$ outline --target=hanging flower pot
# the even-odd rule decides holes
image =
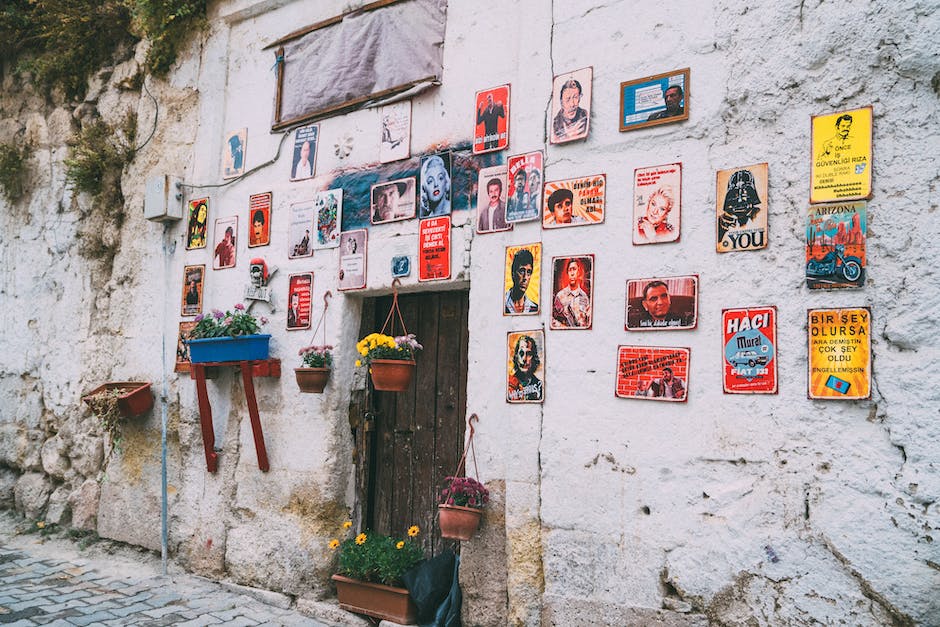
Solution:
[[[439,514],[439,527],[443,538],[462,540],[470,540],[477,531],[482,514],[482,509],[489,500],[489,490],[476,479],[466,476],[458,476],[464,471],[467,453],[470,452],[476,474],[479,476],[476,464],[473,442],[475,431],[473,423],[479,420],[477,414],[472,414],[468,421],[470,432],[464,454],[458,463],[455,475],[446,477],[446,484],[440,495]]]
[[[463,540],[470,540],[478,529],[483,510],[475,508],[455,505],[439,504],[439,524],[441,532],[441,537],[450,539]]]
[[[308,393],[322,393],[329,379],[331,373],[331,369],[322,367],[318,368],[299,367],[294,369],[297,383],[301,392]]]
[[[416,364],[414,360],[375,359],[370,362],[370,372],[374,388],[380,391],[403,392],[410,388]]]
[[[108,404],[114,404],[118,413],[124,417],[131,417],[143,414],[150,410],[153,406],[154,401],[150,382],[108,382],[96,388],[82,397],[83,401],[91,407],[97,413],[101,413]]]
[[[356,363],[357,367],[368,366],[374,389],[379,391],[402,392],[410,388],[416,366],[415,354],[424,348],[417,340],[415,335],[407,332],[398,304],[397,286],[401,282],[396,278],[393,282],[394,295],[391,307],[385,323],[380,333],[371,333],[357,343],[356,348],[361,357]],[[404,334],[396,337],[384,334],[387,328],[394,333],[395,322],[393,316],[396,314]]]

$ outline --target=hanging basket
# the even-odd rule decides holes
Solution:
[[[150,382],[108,382],[96,388],[82,397],[83,401],[94,409],[95,405],[95,397],[107,392],[117,392],[117,407],[121,415],[125,417],[132,417],[146,413],[153,407],[154,401]]]
[[[299,367],[294,369],[297,383],[301,392],[306,393],[322,393],[329,379],[331,372],[330,368]]]
[[[482,513],[482,509],[453,505],[439,504],[439,524],[442,538],[467,541],[471,539],[478,529]]]
[[[374,389],[379,391],[402,392],[407,391],[411,385],[416,364],[414,360],[373,359],[370,363],[370,371]]]

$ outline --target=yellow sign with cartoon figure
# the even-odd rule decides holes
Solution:
[[[859,109],[812,117],[812,150],[810,203],[818,203],[869,199],[872,194],[872,106],[867,106]]]
[[[871,313],[868,308],[846,309],[813,309],[808,311],[809,399],[866,399],[870,397],[871,381],[871,343],[870,339]]]

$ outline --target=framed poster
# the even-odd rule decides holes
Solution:
[[[867,202],[862,201],[849,203],[809,206],[806,235],[806,282],[810,289],[860,288],[864,286],[866,276]]]
[[[509,137],[509,118],[510,84],[476,92],[475,107],[476,112],[472,149],[473,155],[502,150],[508,147]]]
[[[811,182],[810,203],[819,203],[870,199],[872,194],[872,105],[863,108],[811,117],[812,147],[810,177]]]
[[[249,222],[250,226],[248,247],[255,247],[269,245],[270,241],[270,221],[272,201],[272,192],[267,192],[249,196]]]
[[[808,309],[808,397],[812,399],[839,399],[844,400],[867,399],[871,394],[871,313],[869,308],[848,308],[844,309]]]
[[[287,330],[309,329],[311,325],[311,315],[313,282],[314,276],[312,272],[289,274],[288,295]]]
[[[535,314],[539,313],[541,255],[542,251],[541,242],[517,246],[510,246],[506,248],[504,279],[504,287],[505,291],[503,310],[504,315],[516,315]]]
[[[768,163],[762,163],[749,166],[718,171],[716,182],[716,208],[717,252],[721,253],[725,252],[761,249],[767,247],[768,235]]]
[[[585,177],[544,183],[544,209],[542,217],[542,226],[547,229],[603,223],[605,215],[606,174],[598,174]]]
[[[577,329],[590,329],[592,325],[593,303],[593,278],[594,256],[589,254],[576,256],[556,257],[552,258],[553,276],[553,298],[550,328],[554,330]]]
[[[313,253],[313,247],[311,243],[311,231],[314,225],[314,218],[316,211],[316,200],[308,200],[291,204],[289,210],[288,247],[288,258],[310,257]]]
[[[685,402],[687,397],[690,355],[690,348],[672,347],[622,346],[618,346],[618,358],[615,395],[622,398],[637,398],[650,400],[674,402]]]
[[[188,222],[186,244],[186,250],[205,248],[207,244],[208,218],[209,198],[201,198],[188,201]]]
[[[410,145],[412,104],[410,99],[380,107],[379,112],[382,127],[379,154],[379,163],[386,163],[408,158],[410,154]]]
[[[507,333],[507,395],[506,399],[508,403],[541,403],[544,399],[545,346],[543,329],[513,332]]]
[[[315,211],[314,215],[316,236],[313,243],[313,249],[336,248],[339,244],[340,232],[342,217],[343,195],[343,189],[338,188],[318,192],[314,201],[315,205]]]
[[[451,204],[451,152],[422,157],[420,172],[420,208],[419,217],[423,218],[450,215],[452,209]]]
[[[489,233],[508,230],[514,228],[506,220],[507,178],[507,165],[499,165],[480,169],[478,178],[477,193],[477,233]]]
[[[634,210],[633,245],[673,242],[678,241],[680,236],[681,200],[681,162],[657,166],[635,169],[633,202]]]
[[[183,321],[179,323],[174,372],[185,373],[190,373],[190,358],[188,345],[185,342],[189,337],[190,332],[199,324],[195,321]]]
[[[586,138],[589,131],[591,104],[593,67],[588,67],[556,76],[553,80],[552,97],[552,121],[549,136],[551,144],[564,143]]]
[[[541,201],[543,158],[542,150],[514,156],[508,158],[508,179],[510,186],[508,192],[509,196],[506,209],[506,219],[508,223],[522,222],[539,219],[541,215]]]
[[[419,229],[418,280],[423,281],[450,279],[451,269],[451,216],[425,219],[420,221]]]
[[[694,329],[697,323],[698,287],[698,274],[657,278],[633,279],[627,281],[627,297],[625,331],[677,330]]]
[[[689,86],[690,68],[671,71],[621,83],[620,88],[620,128],[621,132],[687,120],[689,116],[690,90]]]
[[[319,125],[314,124],[306,127],[298,128],[295,132],[290,180],[295,181],[314,177],[319,133]]]
[[[240,176],[245,172],[247,128],[242,128],[226,134],[223,144],[224,145],[222,159],[222,179],[228,179]]]
[[[366,287],[367,258],[367,242],[368,232],[365,228],[341,233],[339,247],[340,251],[339,260],[338,290],[347,290],[362,289]]]
[[[200,265],[190,265],[184,266],[181,311],[181,316],[194,316],[202,313],[205,272],[205,264]]]
[[[237,225],[238,219],[236,215],[231,217],[217,218],[215,222],[214,239],[215,244],[213,258],[213,270],[229,268],[236,266],[236,254],[237,248],[236,243]]]
[[[726,394],[776,394],[778,387],[777,371],[776,306],[736,309],[723,309],[722,315],[723,390]]]
[[[371,224],[377,224],[414,218],[416,214],[416,189],[414,176],[373,185],[371,189]]]

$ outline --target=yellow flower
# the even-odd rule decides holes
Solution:
[[[37,520],[36,525],[39,529],[43,529],[45,526],[45,522],[43,521],[38,521]]]
[[[337,549],[340,545],[340,541],[337,539],[332,539],[329,544],[329,549],[333,550]]]
[[[361,360],[356,360],[355,365],[357,367],[361,367],[362,363]]]
[[[367,539],[367,537],[365,533],[360,533],[360,534],[356,536],[355,541],[357,545],[361,545],[365,543]]]
[[[414,525],[409,528],[407,533],[409,537],[416,537],[420,532],[420,528],[416,525]]]
[[[405,543],[404,541],[400,541],[396,543],[396,549],[400,550],[401,549],[404,547]]]
[[[342,528],[347,530],[352,527],[352,521],[345,521],[342,526],[344,527]]]

